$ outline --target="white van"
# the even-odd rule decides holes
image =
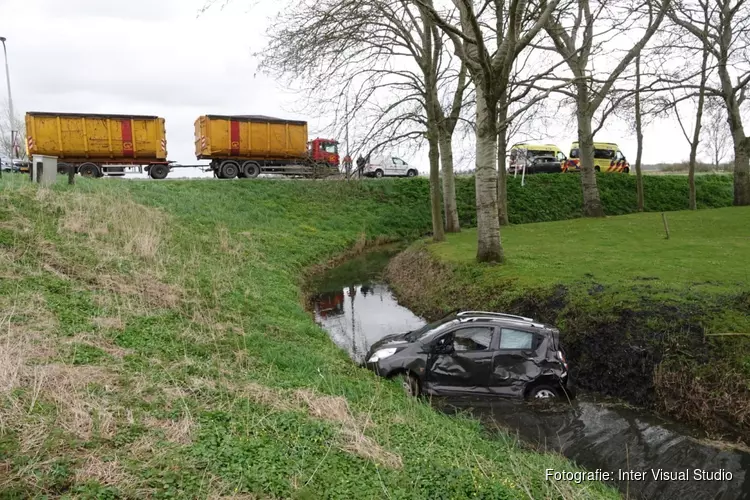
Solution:
[[[404,161],[396,157],[388,156],[386,157],[375,157],[371,158],[370,162],[366,164],[363,170],[364,176],[380,178],[385,176],[404,177],[414,177],[418,175],[418,170]]]

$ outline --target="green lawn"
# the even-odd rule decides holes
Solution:
[[[307,268],[377,238],[417,238],[430,228],[427,183],[422,179],[356,183],[287,181],[126,181],[113,179],[79,180],[76,186],[41,190],[20,176],[5,176],[0,181],[0,497],[159,498],[439,499],[444,498],[615,498],[618,494],[600,484],[547,483],[544,479],[545,468],[573,470],[574,466],[560,456],[538,454],[519,446],[511,435],[488,437],[476,421],[437,414],[426,403],[407,399],[397,383],[384,381],[351,363],[304,310],[300,288]]]
[[[657,278],[660,285],[669,288],[690,286],[700,284],[713,291],[727,291],[749,286],[750,275],[750,207],[733,207],[712,210],[672,212],[667,214],[671,238],[666,240],[661,214],[655,213],[634,214],[603,219],[578,219],[565,221],[519,225],[502,229],[502,242],[508,262],[499,266],[483,266],[484,273],[497,279],[514,278],[522,286],[540,286],[558,283],[569,284],[585,278],[604,284]],[[442,259],[455,264],[473,264],[476,252],[476,230],[471,229],[449,236],[445,243],[430,245],[429,249]]]

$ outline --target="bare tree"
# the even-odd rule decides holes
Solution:
[[[718,171],[730,150],[732,145],[732,137],[727,124],[726,111],[723,107],[724,106],[709,102],[707,107],[708,111],[708,122],[704,130],[704,136],[702,152],[709,157],[714,169]]]
[[[26,155],[25,139],[26,135],[25,130],[25,122],[20,116],[10,116],[10,108],[6,101],[2,108],[0,115],[0,152],[8,158],[16,158],[25,159]],[[12,130],[16,130],[15,141],[15,152],[14,149]]]
[[[643,136],[643,123],[642,114],[641,91],[641,56],[639,53],[635,59],[635,70],[636,74],[635,93],[635,105],[634,109],[635,115],[635,127],[637,144],[635,168],[636,172],[637,210],[640,212],[644,211],[645,204],[643,183],[642,168]]]
[[[734,205],[750,205],[750,138],[746,135],[742,119],[742,107],[746,99],[746,91],[750,78],[750,11],[747,0],[681,0],[674,5],[669,14],[671,20],[695,38],[716,62],[717,83],[704,86],[706,95],[720,97],[724,103],[734,147]],[[685,84],[684,87],[696,89],[696,84]]]
[[[430,1],[416,4],[406,0],[349,0],[343,2],[328,0],[323,2],[306,2],[280,15],[275,27],[269,31],[270,44],[263,55],[263,68],[309,82],[305,93],[316,96],[326,92],[338,97],[338,103],[331,106],[340,114],[342,97],[346,99],[346,109],[354,111],[341,120],[350,124],[356,114],[358,123],[365,113],[369,115],[369,130],[360,136],[360,150],[364,143],[374,143],[376,147],[420,133],[426,138],[430,163],[431,202],[434,240],[444,240],[444,222],[441,214],[440,163],[440,149],[446,152],[443,161],[443,194],[446,200],[446,215],[450,231],[459,231],[452,161],[452,135],[459,120],[466,84],[466,69],[456,69],[446,52],[442,31],[438,30],[432,17],[425,13],[426,9],[434,9]],[[445,114],[439,95],[449,87],[454,88],[449,111]],[[323,67],[316,62],[322,57],[332,63]],[[373,105],[373,100],[384,99],[382,106]],[[355,97],[351,107],[348,102],[353,93]]]
[[[456,201],[454,169],[454,155],[452,142],[455,130],[461,116],[461,112],[465,107],[463,102],[467,88],[469,84],[466,66],[461,64],[457,79],[456,88],[450,99],[450,107],[447,113],[443,110],[442,106],[438,107],[438,121],[440,154],[442,166],[443,188],[443,196],[446,224],[445,228],[447,232],[452,233],[460,232],[460,224]]]
[[[497,170],[496,157],[498,104],[501,94],[508,86],[514,61],[538,34],[557,5],[558,0],[552,0],[546,4],[535,4],[526,0],[513,0],[508,3],[498,0],[476,3],[466,0],[452,0],[458,11],[459,20],[458,25],[449,17],[435,9],[432,3],[425,0],[415,0],[423,5],[439,27],[451,38],[456,54],[466,66],[474,82],[476,97],[476,171],[475,175],[477,216],[477,260],[481,262],[502,262],[504,258],[500,234],[497,197]]]
[[[611,100],[615,83],[656,32],[665,16],[670,0],[662,0],[655,6],[650,2],[633,7],[628,1],[594,0],[574,0],[571,4],[567,4],[550,20],[546,31],[553,42],[556,51],[563,57],[574,77],[573,88],[566,94],[576,102],[584,209],[584,216],[595,217],[605,216],[599,195],[594,168],[594,136],[603,125],[606,119],[618,106],[627,94]],[[605,53],[607,42],[615,39],[622,40],[625,33],[634,31],[643,26],[643,34],[619,60],[613,51]],[[597,75],[593,66],[595,56],[605,54],[608,61],[618,61],[609,73],[602,76]],[[612,105],[602,111],[598,126],[593,126],[594,116],[608,97]]]

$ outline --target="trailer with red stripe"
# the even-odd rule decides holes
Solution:
[[[25,116],[27,139],[27,155],[47,155],[58,157],[58,170],[64,172],[71,168],[81,175],[91,177],[101,177],[105,175],[122,176],[127,168],[145,169],[155,178],[165,178],[169,172],[171,163],[167,161],[167,148],[165,120],[156,116],[136,115],[29,112]]]
[[[322,177],[338,173],[339,169],[338,143],[334,140],[318,138],[308,141],[306,122],[281,119],[257,115],[224,116],[208,115],[200,117],[195,123],[195,143],[197,160],[212,160],[209,165],[182,165],[168,160],[165,119],[155,116],[135,115],[28,112],[26,116],[27,143],[27,156],[44,155],[58,157],[58,171],[65,172],[71,169],[86,177],[121,176],[129,169],[145,170],[152,179],[165,179],[174,168],[201,168],[213,171],[217,177],[227,179],[238,177],[254,178],[263,173],[311,177]]]
[[[227,179],[238,177],[253,178],[262,173],[312,177],[322,177],[338,173],[340,160],[337,140],[317,138],[309,140],[307,123],[303,121],[289,120],[260,115],[206,115],[198,118],[195,123],[196,157],[200,160],[211,160],[210,168],[218,178]]]

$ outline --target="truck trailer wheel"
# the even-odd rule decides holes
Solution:
[[[157,180],[161,180],[166,178],[169,172],[169,168],[167,165],[159,164],[153,164],[149,166],[149,176],[153,179]]]
[[[248,161],[243,164],[241,173],[242,177],[247,178],[256,178],[260,173],[260,166],[254,162]]]
[[[101,172],[99,168],[96,164],[92,163],[85,163],[79,166],[79,174],[83,177],[93,178],[102,176]]]
[[[238,163],[233,161],[226,161],[221,164],[219,175],[219,178],[232,179],[238,176],[240,169]]]

